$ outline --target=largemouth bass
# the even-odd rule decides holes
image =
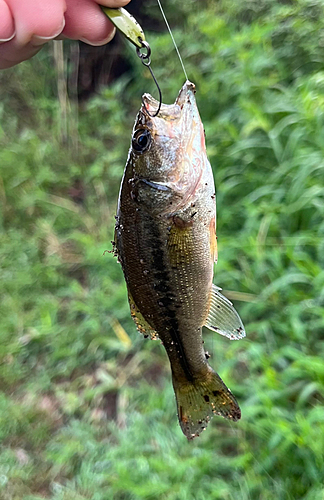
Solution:
[[[153,339],[160,338],[169,357],[180,425],[183,432],[189,440],[197,436],[207,425],[213,413],[237,422],[241,415],[240,409],[233,395],[209,364],[203,346],[202,325],[232,339],[242,338],[245,334],[243,325],[231,302],[220,293],[220,289],[212,284],[214,262],[217,258],[215,187],[211,167],[206,154],[204,130],[195,100],[195,86],[187,80],[173,105],[162,104],[159,114],[154,118],[150,116],[157,108],[158,102],[146,93],[143,97],[143,104],[136,118],[132,135],[132,141],[120,191],[116,221],[115,241],[117,254],[122,267],[127,285],[131,313],[139,331]]]

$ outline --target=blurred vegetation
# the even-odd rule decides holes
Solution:
[[[134,118],[144,91],[156,92],[150,76],[127,44],[123,50],[131,70],[78,108],[73,100],[59,103],[52,46],[45,49],[31,61],[0,73],[2,96],[0,106],[0,386],[0,498],[4,500],[156,500],[324,500],[324,341],[324,6],[320,0],[209,0],[204,2],[163,0],[190,79],[197,84],[197,98],[206,131],[208,153],[214,170],[217,192],[219,257],[215,280],[235,302],[247,329],[247,339],[235,343],[205,332],[206,345],[212,355],[211,363],[236,395],[242,409],[242,420],[235,424],[215,417],[202,437],[188,443],[179,429],[168,362],[161,344],[141,339],[130,317],[121,269],[110,252],[116,202]],[[146,33],[153,52],[152,66],[164,92],[164,102],[173,102],[184,79],[168,33],[164,29],[159,33]],[[154,0],[143,5],[143,14],[162,22]]]

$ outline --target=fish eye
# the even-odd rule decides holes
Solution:
[[[138,153],[142,153],[147,150],[150,146],[151,142],[151,135],[148,129],[140,129],[135,132],[135,133],[132,139],[132,147],[134,151]]]

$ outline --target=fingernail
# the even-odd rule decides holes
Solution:
[[[15,37],[16,33],[15,30],[14,32],[9,38],[5,39],[0,39],[0,43],[4,43],[9,41],[13,39]]]
[[[114,28],[108,37],[100,41],[96,42],[90,41],[85,38],[80,38],[80,42],[81,41],[92,46],[101,46],[106,44],[110,42],[114,36],[116,32],[116,28]]]
[[[35,35],[32,36],[31,43],[33,45],[41,45],[49,41],[54,39],[61,34],[65,26],[65,18],[63,18],[63,21],[61,26],[59,30],[54,34],[50,36],[46,37]]]

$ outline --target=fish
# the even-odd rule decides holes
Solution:
[[[208,362],[203,345],[202,330],[203,326],[231,339],[239,339],[245,336],[244,326],[232,304],[213,283],[214,264],[217,260],[216,215],[216,201],[213,175],[206,151],[204,130],[195,99],[195,85],[186,80],[173,105],[162,104],[158,116],[153,116],[159,104],[151,95],[145,93],[133,127],[131,144],[120,189],[115,226],[115,251],[123,271],[127,287],[131,314],[139,331],[146,337],[160,339],[169,358],[180,426],[188,441],[201,434],[214,414],[233,421],[239,420],[241,416],[240,408],[234,396]]]

